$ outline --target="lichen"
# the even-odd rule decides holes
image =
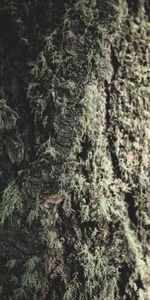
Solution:
[[[3,131],[4,129],[9,130],[11,130],[16,127],[16,124],[18,117],[17,113],[13,110],[7,105],[6,99],[2,99],[4,98],[0,99],[0,130]]]
[[[8,219],[11,221],[12,216],[14,212],[19,212],[20,215],[22,212],[22,197],[18,187],[14,180],[12,181],[5,190],[3,194],[2,200],[0,208],[0,221],[2,226],[7,218]]]

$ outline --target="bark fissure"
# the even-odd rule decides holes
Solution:
[[[110,47],[111,51],[111,62],[113,69],[113,70],[110,81],[105,80],[104,85],[105,83],[106,102],[106,122],[107,126],[106,128],[108,136],[109,151],[111,156],[112,163],[114,171],[114,175],[115,174],[117,178],[121,178],[121,171],[119,166],[119,162],[116,153],[116,149],[115,145],[116,139],[115,133],[113,131],[113,126],[114,126],[111,120],[111,107],[112,109],[111,102],[111,98],[113,93],[115,89],[114,85],[114,81],[116,77],[118,69],[119,69],[119,64],[115,55],[115,50],[114,46],[111,45]]]

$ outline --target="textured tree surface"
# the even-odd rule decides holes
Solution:
[[[150,212],[149,193],[150,189],[148,176],[150,164],[149,155],[150,130],[149,73],[150,58],[149,53],[150,45],[149,0],[23,0],[2,0],[0,6],[0,185],[0,300],[23,299],[44,300],[127,300],[131,299],[150,300],[150,267],[149,244]]]

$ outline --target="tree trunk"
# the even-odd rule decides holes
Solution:
[[[0,80],[1,84],[0,95],[0,190],[1,194],[0,213],[0,233],[1,239],[0,256],[1,264],[0,283],[0,299],[77,300],[93,300],[132,299],[148,300],[150,296],[149,245],[150,205],[148,200],[149,188],[148,176],[150,163],[149,156],[150,125],[148,76],[149,56],[149,9],[148,0],[56,0],[21,0],[4,0],[0,7],[0,59],[1,67]]]

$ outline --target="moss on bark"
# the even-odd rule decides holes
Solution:
[[[149,261],[148,229],[149,225],[148,179],[149,161],[149,104],[148,100],[149,28],[147,9],[147,1],[109,1],[72,0],[68,1],[47,1],[43,3],[39,1],[5,2],[0,10],[2,25],[6,26],[1,36],[0,44],[2,70],[1,75],[0,131],[1,201],[0,213],[1,219],[1,245],[0,254],[2,269],[0,277],[1,287],[0,291],[1,299],[86,299],[101,300],[108,299],[148,299],[150,274],[148,269]]]

